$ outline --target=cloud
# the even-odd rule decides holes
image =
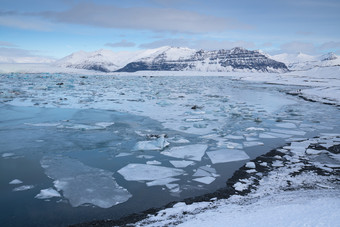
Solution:
[[[45,21],[41,21],[41,19],[30,17],[32,16],[22,15],[23,14],[13,12],[9,13],[4,13],[0,12],[0,26],[13,27],[27,30],[46,31],[51,31],[51,29],[52,25],[49,23]]]
[[[307,54],[316,54],[318,51],[317,47],[312,43],[307,42],[303,42],[293,41],[295,42],[291,42],[283,44],[280,46],[281,52],[286,53],[296,53],[301,52]]]
[[[124,39],[125,40],[119,41],[121,42],[111,43],[106,43],[105,46],[114,47],[134,47],[136,44],[133,42],[128,42],[128,41]]]
[[[180,38],[176,39],[163,39],[157,40],[153,42],[141,44],[139,47],[142,48],[155,48],[163,46],[190,47],[188,48],[199,49],[215,50],[218,49],[231,49],[235,47],[254,48],[255,44],[251,42],[241,41],[242,40],[237,41],[219,40],[221,41],[216,40],[198,39],[199,40],[189,39]]]
[[[49,63],[54,61],[54,59],[49,57],[36,55],[33,51],[18,48],[0,47],[0,62],[5,63]]]
[[[0,46],[11,47],[16,47],[16,45],[12,43],[5,41],[0,41]]]
[[[153,48],[157,48],[163,46],[168,46],[185,47],[189,47],[190,45],[190,41],[186,39],[183,39],[180,38],[176,39],[162,39],[147,43],[145,43],[138,46],[141,48],[146,48],[144,49]]]
[[[144,8],[140,7],[128,8],[121,8],[110,5],[98,5],[91,3],[81,3],[66,11],[58,12],[43,12],[31,14],[31,15],[40,16],[46,19],[57,22],[66,23],[87,25],[99,27],[112,28],[137,29],[145,30],[162,31],[193,33],[216,32],[224,31],[230,29],[247,29],[250,27],[235,20],[212,16],[190,11],[182,10],[171,8]]]
[[[334,49],[338,50],[336,49],[340,49],[340,42],[331,41],[329,42],[323,43],[320,47],[320,49],[325,50]]]

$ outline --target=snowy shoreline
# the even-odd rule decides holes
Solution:
[[[255,222],[269,227],[274,224],[281,226],[297,226],[308,223],[312,225],[322,223],[326,226],[334,226],[339,220],[339,215],[340,208],[339,204],[340,186],[339,182],[340,162],[340,134],[321,134],[320,137],[303,140],[293,141],[282,147],[273,150],[250,161],[238,170],[234,174],[226,183],[226,187],[220,189],[213,193],[186,199],[180,202],[172,202],[160,208],[153,208],[137,214],[133,214],[116,220],[104,220],[78,224],[71,226],[123,226],[127,225],[136,226],[169,226],[178,225],[191,226],[197,224],[208,226],[220,225],[224,223],[229,223],[234,226],[249,226],[248,218],[242,221],[246,210],[261,207],[259,212],[252,210],[254,217],[260,219]],[[262,222],[261,209],[267,212],[272,208],[281,209],[281,221],[274,218],[269,218],[269,223]],[[289,216],[292,212],[300,212],[300,205],[309,212],[301,212],[304,216],[311,212],[313,219],[308,221],[308,217],[299,217],[300,220],[294,222]],[[314,206],[322,207],[329,210],[310,209]],[[275,216],[277,211],[273,210],[270,214]],[[269,207],[262,207],[263,203]]]

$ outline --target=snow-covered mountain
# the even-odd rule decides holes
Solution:
[[[340,57],[334,54],[335,53],[330,53],[319,56],[314,56],[301,53],[293,54],[289,54],[283,53],[285,54],[280,54],[272,56],[270,57],[275,60],[282,62],[286,64],[290,70],[307,70],[316,67],[340,66]]]
[[[226,50],[222,49],[213,51],[197,50],[187,48],[166,46],[160,48],[130,52],[115,52],[108,50],[101,50],[93,52],[86,52],[82,51],[74,53],[56,62],[58,66],[73,68],[93,70],[107,72],[113,71],[122,72],[132,72],[149,70],[156,71],[203,71],[212,72],[235,71],[249,71],[272,72],[284,72],[288,70],[285,64],[272,59],[260,51],[252,51],[237,47],[230,50]]]

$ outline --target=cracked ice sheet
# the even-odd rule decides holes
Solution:
[[[183,159],[187,159],[195,161],[201,161],[202,156],[204,155],[206,150],[207,150],[208,146],[203,144],[197,144],[193,145],[189,145],[185,146],[173,147],[166,151],[160,153],[167,156],[174,157]]]
[[[229,162],[245,160],[250,158],[245,152],[241,150],[223,149],[221,150],[219,150],[207,152],[207,154],[211,160],[212,164]]]
[[[77,207],[84,204],[92,204],[102,208],[108,208],[128,200],[132,195],[124,188],[118,185],[113,177],[113,173],[111,172],[100,169],[87,166],[77,160],[66,157],[44,157],[41,161],[41,165],[45,170],[47,176],[55,180],[54,185],[58,190],[63,192],[63,196],[67,198],[73,207]]]
[[[147,181],[151,181],[168,178],[175,176],[184,175],[185,171],[178,169],[160,166],[134,163],[136,164],[129,164],[119,170],[117,172],[123,176],[125,180],[130,181],[141,181],[145,180]]]

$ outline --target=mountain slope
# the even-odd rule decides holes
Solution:
[[[259,51],[252,51],[241,48],[234,48],[230,50],[224,50],[224,49],[213,51],[200,50],[198,51],[193,49],[178,47],[172,47],[166,46],[160,48],[130,52],[113,52],[109,50],[101,50],[93,52],[76,52],[56,62],[58,66],[71,68],[86,69],[107,72],[113,71],[122,72],[132,72],[149,70],[152,71],[203,71],[212,72],[235,71],[249,71],[272,72],[284,72],[288,70],[285,64],[274,60]]]
[[[307,70],[311,69],[315,67],[325,67],[336,66],[340,66],[340,57],[336,55],[333,53],[329,53],[324,55],[318,56],[313,56],[301,53],[295,54],[289,54],[283,53],[285,54],[282,54],[271,56],[272,59],[285,63],[288,66],[289,70]]]

